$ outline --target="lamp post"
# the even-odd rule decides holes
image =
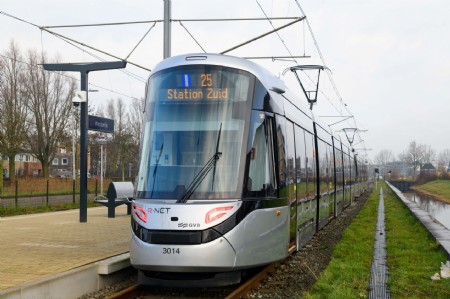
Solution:
[[[70,63],[42,64],[44,69],[50,71],[64,71],[79,72],[81,77],[81,89],[82,93],[77,95],[72,101],[76,105],[81,105],[80,118],[80,215],[79,222],[87,222],[87,158],[88,136],[87,132],[88,128],[88,76],[89,72],[94,71],[106,70],[124,68],[126,67],[126,61],[116,61],[114,62],[105,62],[83,63]]]
[[[100,139],[97,141],[100,145],[100,158],[101,162],[100,163],[100,195],[103,196],[103,184],[104,172],[103,167],[104,163],[103,156],[103,147],[106,143],[106,140],[104,139]]]

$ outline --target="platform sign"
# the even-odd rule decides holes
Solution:
[[[88,129],[90,130],[108,133],[114,133],[114,120],[112,119],[105,118],[89,115],[88,118],[89,122]]]

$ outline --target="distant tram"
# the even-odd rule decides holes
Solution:
[[[367,169],[365,164],[359,163],[346,144],[315,122],[311,111],[306,106],[306,100],[295,95],[287,89],[284,83],[257,64],[241,58],[214,54],[193,54],[173,57],[160,62],[151,73],[147,87],[142,147],[131,221],[132,236],[130,253],[132,265],[139,270],[139,282],[143,284],[165,286],[216,286],[238,283],[248,269],[256,268],[286,258],[289,253],[300,248],[321,228],[340,213],[367,188]]]

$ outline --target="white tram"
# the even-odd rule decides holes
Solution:
[[[349,205],[354,198],[366,189],[367,172],[364,164],[357,164],[348,147],[313,120],[305,100],[291,93],[283,82],[255,63],[240,58],[214,54],[195,54],[177,56],[164,60],[153,69],[147,84],[143,138],[135,198],[132,208],[131,264],[139,270],[139,281],[144,284],[168,286],[212,286],[238,283],[246,270],[265,265],[286,258],[288,254],[304,245],[317,231]]]

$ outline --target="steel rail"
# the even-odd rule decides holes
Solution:
[[[261,271],[248,280],[242,284],[234,291],[228,295],[225,299],[236,299],[241,298],[253,289],[258,285],[259,285],[261,281],[267,278],[268,274],[274,271],[281,264],[280,262],[276,262],[271,264],[266,267]]]
[[[106,299],[132,299],[136,298],[138,292],[141,286],[142,285],[136,284],[135,284],[118,292],[106,297]]]

